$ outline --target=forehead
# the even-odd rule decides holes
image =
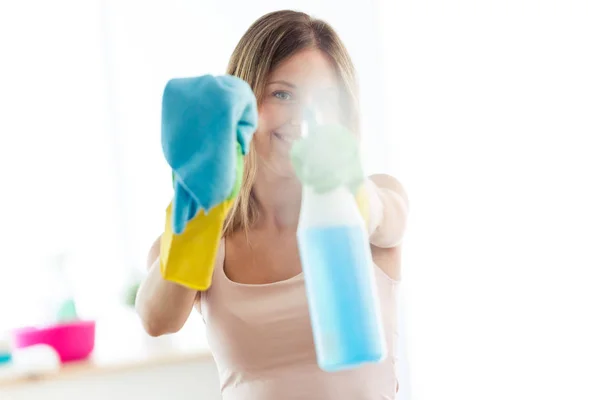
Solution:
[[[299,52],[286,59],[274,69],[270,76],[270,80],[284,80],[298,86],[330,87],[337,85],[337,75],[333,64],[329,58],[322,52],[316,49],[307,49]]]

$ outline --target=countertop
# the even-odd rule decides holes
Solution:
[[[94,352],[87,360],[64,364],[59,369],[34,372],[14,366],[0,366],[0,388],[17,385],[22,385],[43,380],[66,379],[72,379],[82,375],[114,373],[125,370],[145,368],[160,365],[191,362],[204,360],[211,361],[212,357],[205,339],[204,324],[198,316],[193,315],[181,331],[176,334],[153,338],[147,335],[143,330],[139,321],[133,312],[128,312],[116,317],[97,322],[96,341]]]

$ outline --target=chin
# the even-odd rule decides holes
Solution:
[[[282,154],[278,152],[276,153],[272,153],[266,157],[261,157],[262,161],[259,169],[266,173],[279,178],[287,178],[297,180],[297,177],[294,170],[291,162],[289,158],[289,154]]]

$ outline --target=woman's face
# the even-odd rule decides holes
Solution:
[[[331,62],[321,51],[314,49],[308,49],[299,52],[284,61],[272,72],[267,81],[259,111],[259,123],[258,128],[253,138],[254,145],[259,157],[259,168],[268,168],[278,176],[285,177],[291,177],[295,176],[291,163],[289,153],[294,141],[300,137],[303,112],[306,107],[312,108],[321,118],[330,122],[339,120],[340,100],[339,86],[336,72]]]

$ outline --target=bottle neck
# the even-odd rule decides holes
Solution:
[[[347,187],[340,187],[324,193],[318,193],[310,187],[304,185],[302,193],[302,206],[300,216],[299,227],[324,226],[355,225],[364,225],[364,221],[362,217],[354,196]]]

